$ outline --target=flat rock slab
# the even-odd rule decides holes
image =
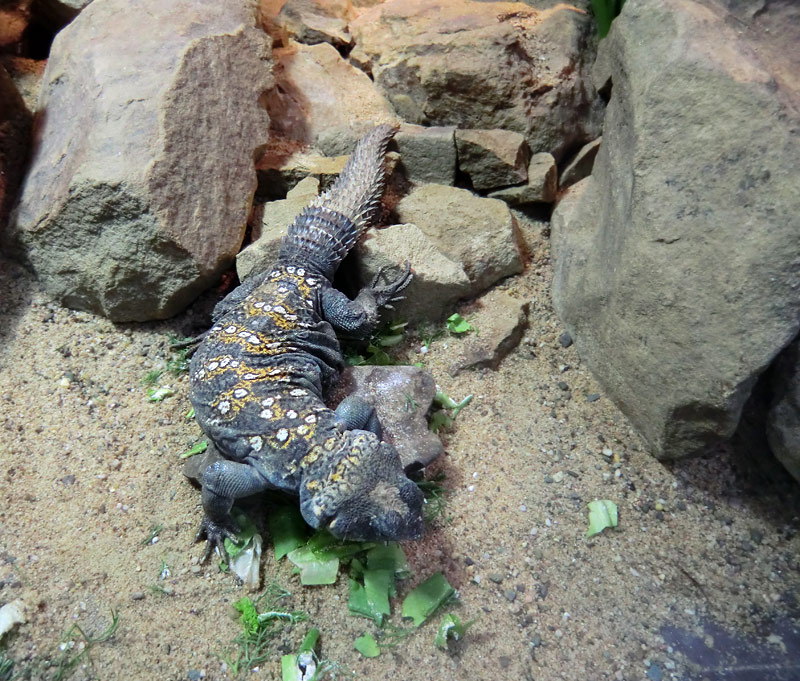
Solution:
[[[468,369],[497,369],[502,361],[519,343],[523,335],[528,319],[529,302],[515,298],[500,290],[493,290],[469,306],[463,309],[461,313],[477,331],[469,333],[458,346],[454,341],[458,356],[451,366],[450,371],[452,376]]]
[[[400,168],[412,183],[431,183],[447,185],[454,185],[456,176],[457,160],[455,138],[455,128],[451,126],[440,126],[424,127],[416,125],[404,124],[400,128],[394,139],[400,154]]]
[[[40,97],[41,116],[30,167],[9,237],[13,248],[31,265],[47,291],[64,305],[97,312],[117,321],[141,321],[175,315],[229,266],[241,244],[256,183],[253,159],[267,139],[268,117],[257,101],[270,84],[269,39],[257,26],[255,6],[243,0],[220,3],[213,0],[141,1],[134,12],[125,0],[106,0],[90,4],[54,39]]]
[[[800,194],[797,190],[798,128],[797,85],[765,51],[747,48],[732,18],[721,9],[681,0],[644,0],[626,5],[600,46],[595,72],[597,88],[613,83],[603,134],[592,175],[570,188],[552,217],[553,303],[588,367],[660,458],[671,459],[698,453],[735,433],[742,409],[760,375],[797,335],[800,324]],[[799,40],[796,4],[793,20],[776,23],[761,47],[785,40],[787,31]],[[653,60],[652,54],[669,55],[665,60]],[[769,9],[757,21],[768,21]]]
[[[442,453],[443,447],[440,438],[428,429],[427,414],[431,407],[436,391],[435,378],[426,370],[412,366],[361,366],[347,368],[328,398],[329,407],[333,408],[346,396],[352,394],[359,395],[375,408],[382,425],[384,439],[395,446],[405,469],[427,466]]]

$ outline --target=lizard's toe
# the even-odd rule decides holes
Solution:
[[[224,546],[224,540],[227,538],[235,542],[240,529],[232,521],[225,523],[219,523],[212,520],[207,517],[204,517],[194,539],[195,544],[205,539],[207,543],[202,557],[199,563],[204,563],[210,556],[215,548],[224,560],[230,561]]]

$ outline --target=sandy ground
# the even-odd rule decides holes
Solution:
[[[464,619],[478,619],[465,639],[445,653],[433,647],[435,628],[431,623],[376,659],[364,659],[352,649],[354,639],[374,625],[348,615],[346,579],[331,587],[301,587],[288,564],[266,557],[262,574],[293,592],[284,606],[308,612],[310,620],[277,638],[272,659],[241,678],[280,679],[279,654],[294,651],[310,623],[322,630],[322,655],[343,665],[358,679],[712,679],[800,679],[798,640],[798,489],[782,479],[767,482],[736,470],[724,449],[699,460],[666,466],[649,457],[642,443],[582,365],[573,347],[563,349],[558,339],[562,330],[550,306],[547,239],[538,226],[524,227],[532,257],[525,274],[501,285],[511,295],[532,301],[530,327],[521,346],[496,371],[470,372],[452,379],[445,369],[457,338],[438,340],[424,358],[410,342],[409,358],[424,361],[450,396],[476,395],[445,439],[446,454],[432,468],[446,473],[447,516],[430,528],[423,540],[404,545],[414,575],[401,592],[440,569],[460,593],[460,603],[450,609]],[[76,622],[92,635],[108,626],[112,609],[120,616],[114,637],[91,648],[92,663],[77,666],[70,679],[230,679],[220,660],[241,628],[230,605],[243,593],[233,578],[213,564],[198,566],[202,547],[190,543],[201,516],[198,493],[182,476],[178,454],[200,439],[199,426],[184,417],[188,407],[186,375],[162,378],[176,393],[161,403],[147,403],[143,377],[165,363],[168,335],[200,331],[215,295],[212,291],[180,317],[158,324],[121,325],[53,305],[21,267],[0,260],[0,422],[4,436],[0,466],[0,604],[22,597],[29,620],[4,638],[2,646],[21,678],[53,678],[45,663],[59,660],[61,636]],[[588,501],[610,498],[619,505],[620,528],[586,540]],[[156,544],[146,542],[152,526],[163,526]],[[149,589],[156,584],[169,587],[171,596]],[[159,580],[165,562],[172,577]]]

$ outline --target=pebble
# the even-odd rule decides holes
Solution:
[[[491,573],[487,576],[491,581],[497,584],[503,583],[502,582],[505,576],[501,573],[500,573],[494,572],[496,573]]]
[[[586,400],[589,402],[594,402],[600,399],[600,394],[596,393],[591,393],[586,396]]]
[[[568,332],[563,332],[559,337],[559,342],[563,348],[568,348],[573,344],[573,340],[571,336]]]
[[[557,384],[559,388],[563,391],[565,391],[569,390],[569,385],[565,382],[560,380]]]
[[[503,593],[504,597],[510,602],[514,602],[517,596],[517,594],[516,590],[512,589],[506,589]]]
[[[187,674],[189,681],[199,681],[205,678],[206,675],[204,670],[196,670],[190,669]]]
[[[146,599],[145,598],[145,593],[140,591],[136,591],[138,592],[133,592],[131,595],[131,600],[137,601]]]

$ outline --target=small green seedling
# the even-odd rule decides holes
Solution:
[[[447,318],[446,325],[448,330],[451,334],[458,335],[467,333],[471,331],[476,331],[475,327],[466,320],[458,313],[455,313]]]
[[[280,601],[292,595],[280,587],[272,582],[254,602],[248,597],[243,597],[234,603],[234,607],[239,613],[243,631],[231,642],[237,649],[235,657],[228,653],[221,658],[228,666],[234,676],[238,676],[240,670],[249,669],[266,661],[270,656],[270,647],[274,638],[285,632],[287,627],[308,619],[304,612],[279,610],[278,608]],[[262,602],[266,602],[266,612],[259,611]]]
[[[618,525],[618,510],[616,504],[609,500],[596,500],[588,503],[589,513],[589,527],[586,536],[591,537],[601,532],[609,527],[613,528]]]
[[[203,440],[193,445],[190,449],[185,452],[181,453],[179,456],[180,459],[185,459],[195,455],[203,453],[207,450],[208,446],[208,440]]]
[[[446,477],[444,473],[440,471],[430,478],[417,481],[417,485],[423,493],[424,497],[424,503],[423,512],[426,523],[431,524],[440,518],[445,516],[447,488],[440,484]]]
[[[90,652],[94,645],[105,642],[112,638],[116,632],[119,625],[119,614],[111,610],[111,622],[107,628],[97,636],[92,636],[86,633],[80,625],[74,624],[63,634],[59,648],[61,654],[53,663],[55,667],[55,673],[51,678],[55,681],[63,681],[70,676],[75,668],[83,664],[86,659],[93,666]],[[83,641],[76,641],[80,637]]]
[[[194,407],[191,407],[187,412],[184,417],[188,420],[194,419],[195,417],[195,412]]]
[[[141,545],[145,546],[156,543],[158,540],[159,533],[164,529],[164,525],[151,525],[147,538],[141,541]]]
[[[450,427],[461,410],[469,404],[473,400],[473,395],[469,395],[459,402],[457,402],[438,388],[433,401],[438,408],[432,412],[429,422],[429,429],[437,434],[441,429]]]
[[[398,363],[387,353],[386,348],[394,347],[403,341],[407,322],[394,321],[386,324],[371,337],[366,349],[366,356],[351,348],[345,348],[345,361],[350,366],[373,365],[386,366]]]
[[[447,581],[442,572],[437,572],[410,592],[403,601],[401,610],[403,618],[411,618],[415,627],[418,627],[440,607],[457,596],[457,592]]]
[[[367,633],[355,639],[354,647],[360,654],[367,658],[372,658],[377,657],[380,653],[380,649],[376,640],[371,634]]]
[[[458,641],[463,637],[474,622],[474,620],[462,623],[459,617],[451,613],[447,613],[443,618],[436,636],[434,642],[437,647],[443,650],[447,650],[447,645],[449,640]]]

